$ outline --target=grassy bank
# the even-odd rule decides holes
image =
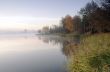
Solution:
[[[94,35],[86,37],[83,39],[82,38],[81,44],[77,47],[79,47],[79,50],[74,55],[69,58],[68,67],[69,72],[110,72],[110,34],[96,34],[98,35]]]

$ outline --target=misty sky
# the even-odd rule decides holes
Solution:
[[[84,7],[86,3],[90,1],[91,0],[0,0],[0,30],[17,29],[15,30],[26,29],[39,29],[43,26],[47,25],[58,24],[60,19],[66,15],[69,14],[73,16],[80,10],[80,8]]]

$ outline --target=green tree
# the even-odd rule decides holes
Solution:
[[[80,14],[82,15],[82,24],[83,26],[82,27],[84,28],[84,32],[88,32],[92,33],[96,31],[98,31],[99,27],[101,30],[100,26],[95,26],[97,25],[99,24],[95,24],[98,22],[95,22],[99,20],[95,19],[93,15],[95,14],[95,17],[96,16],[98,15],[94,13],[97,13],[96,12],[99,7],[98,8],[97,2],[96,4],[93,0],[92,2],[86,4],[86,6],[80,10]]]
[[[104,31],[106,32],[110,32],[110,0],[101,0],[101,4],[102,12],[103,12],[101,16],[103,17],[104,23]]]
[[[80,16],[74,16],[73,19],[73,23],[74,29],[73,27],[74,31],[74,32],[79,33],[80,33],[82,29],[81,28],[81,20]]]

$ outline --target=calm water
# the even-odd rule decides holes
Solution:
[[[62,43],[63,41],[58,40],[53,37],[54,38],[49,37],[45,37],[32,35],[0,35],[0,72],[66,72],[66,66],[67,60],[65,55],[62,51]],[[55,40],[57,41],[54,41]]]

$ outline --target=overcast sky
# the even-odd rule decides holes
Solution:
[[[0,0],[0,29],[6,29],[4,30],[14,29],[18,30],[25,29],[35,29],[33,30],[39,29],[43,26],[47,25],[58,24],[60,19],[66,15],[69,14],[73,16],[77,14],[77,13],[80,9],[80,8],[84,7],[86,3],[90,1],[91,0]]]

